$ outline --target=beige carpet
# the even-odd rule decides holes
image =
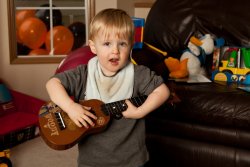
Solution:
[[[11,156],[10,158],[14,167],[76,167],[77,165],[77,154],[78,156],[77,145],[72,148],[67,150],[61,151],[54,150],[48,147],[41,138],[42,137],[36,137],[36,138],[25,142],[16,146],[10,150]]]

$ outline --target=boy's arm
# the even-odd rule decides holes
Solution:
[[[92,120],[89,117],[96,119],[96,116],[92,114],[92,113],[88,111],[91,108],[84,107],[79,104],[74,102],[68,94],[65,89],[61,82],[58,78],[52,78],[46,83],[46,87],[51,100],[56,104],[64,111],[68,114],[71,119],[77,126],[82,127],[82,125],[88,128],[88,124],[94,126],[94,124]]]
[[[51,78],[46,84],[46,88],[51,100],[66,112],[67,111],[68,111],[71,104],[74,103],[74,102],[67,93],[65,89],[61,83],[61,81],[57,78]]]
[[[154,90],[153,92],[149,94],[145,102],[139,107],[138,108],[133,105],[129,100],[126,100],[126,104],[128,105],[128,109],[122,113],[125,118],[138,119],[145,117],[148,114],[162,105],[168,98],[170,94],[170,92],[167,86],[163,83],[155,89]]]

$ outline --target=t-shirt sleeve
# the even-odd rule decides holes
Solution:
[[[134,93],[141,95],[148,95],[155,89],[163,83],[164,83],[164,81],[162,77],[158,75],[153,71],[151,71],[148,67],[141,65],[136,65],[135,68],[135,76],[134,91],[137,91]]]
[[[53,77],[55,77],[59,79],[69,95],[74,97],[76,101],[79,101],[81,99],[83,99],[83,95],[85,90],[86,81],[87,77],[87,65],[80,65],[73,69],[68,70],[54,75]]]

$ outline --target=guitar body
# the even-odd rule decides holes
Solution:
[[[95,100],[91,100],[80,102],[83,106],[91,107],[91,111],[97,116],[97,120],[94,120],[96,126],[92,127],[90,125],[88,129],[84,127],[79,127],[69,118],[67,114],[56,105],[52,102],[48,102],[48,103],[42,106],[39,112],[39,122],[40,134],[48,146],[54,149],[59,150],[64,150],[70,148],[75,145],[78,141],[88,134],[100,132],[104,130],[110,120],[110,116],[104,113],[101,108],[103,102],[99,100],[93,99]]]
[[[104,104],[101,100],[92,99],[94,100],[80,101],[80,104],[84,106],[91,107],[90,111],[97,116],[97,120],[93,120],[95,124],[95,127],[89,126],[89,128],[81,127],[81,128],[76,125],[62,109],[52,102],[49,102],[42,106],[39,112],[39,122],[40,134],[48,146],[56,150],[64,150],[72,147],[73,146],[86,135],[103,131],[107,126],[111,118],[118,119],[122,119],[122,112],[126,110],[128,106],[126,105],[125,100]],[[147,96],[139,96],[141,97],[136,97],[129,99],[131,103],[138,107],[146,100]]]

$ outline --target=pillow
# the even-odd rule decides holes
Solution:
[[[12,97],[10,92],[6,86],[5,84],[1,83],[0,84],[0,116],[6,113],[8,113],[12,111],[15,111],[16,109],[12,100]]]

